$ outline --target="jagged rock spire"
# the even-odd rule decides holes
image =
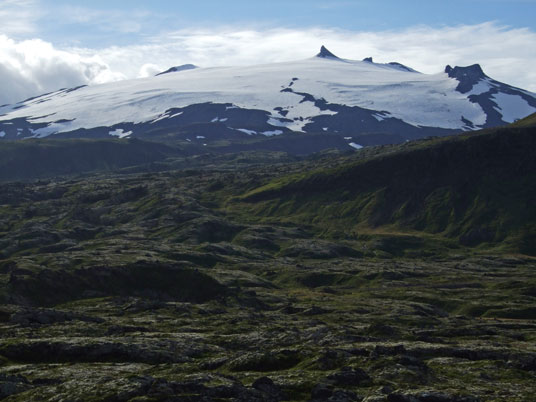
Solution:
[[[338,57],[331,52],[324,46],[322,46],[320,50],[320,53],[317,54],[316,57],[325,58],[330,58],[339,59]]]

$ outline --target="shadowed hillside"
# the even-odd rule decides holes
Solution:
[[[146,164],[163,160],[168,157],[184,154],[180,150],[165,145],[137,140],[32,140],[0,143],[0,181],[26,180],[101,171],[109,171],[130,166]]]
[[[308,223],[333,229],[342,227],[348,232],[388,226],[400,231],[418,231],[458,238],[461,244],[472,246],[485,242],[498,243],[506,240],[520,244],[520,251],[534,253],[534,238],[536,234],[536,208],[534,204],[536,197],[536,128],[503,128],[439,140],[417,142],[365,160],[347,163],[332,169],[322,169],[279,178],[244,195],[241,200],[258,215],[284,217],[296,222]]]

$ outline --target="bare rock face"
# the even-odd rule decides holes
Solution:
[[[413,394],[407,393],[394,393],[390,394],[387,398],[388,402],[479,402],[479,399],[473,397],[467,396],[461,396],[438,392],[431,391],[429,392],[425,392]]]
[[[357,368],[358,369],[353,369],[349,367],[345,367],[339,372],[332,374],[327,377],[334,385],[339,386],[362,386],[365,384],[370,384],[371,378],[364,370]]]
[[[14,395],[21,393],[33,388],[31,383],[24,377],[19,375],[12,375],[0,374],[0,400],[8,397]]]
[[[336,56],[325,47],[326,46],[321,46],[320,52],[318,53],[316,57],[323,58],[340,59]]]
[[[191,70],[198,68],[196,65],[190,64],[183,64],[185,65],[176,66],[172,67],[167,70],[160,73],[156,74],[156,76],[160,76],[162,75],[171,73],[184,71]]]

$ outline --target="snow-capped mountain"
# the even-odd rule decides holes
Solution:
[[[480,66],[449,67],[437,74],[423,74],[399,63],[377,64],[370,58],[359,61],[340,59],[323,47],[318,55],[306,60],[245,67],[187,68],[173,68],[159,76],[62,90],[23,101],[17,104],[0,106],[0,138],[7,139],[39,138],[54,135],[58,137],[171,137],[207,143],[218,139],[244,138],[257,135],[271,136],[294,132],[317,133],[346,141],[351,147],[397,142],[433,135],[443,135],[459,131],[502,125],[524,117],[536,111],[536,94],[498,82],[485,75]]]

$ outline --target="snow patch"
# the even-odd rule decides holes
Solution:
[[[0,131],[0,138],[1,138],[5,137],[6,133],[4,131]]]
[[[382,115],[378,114],[374,114],[372,115],[377,121],[381,121],[385,120],[386,117]]]
[[[350,140],[354,137],[344,137],[345,140]]]
[[[290,122],[281,122],[281,121],[277,119],[272,117],[271,119],[270,117],[267,123],[270,125],[278,127],[287,127],[289,123]]]
[[[283,131],[279,130],[276,130],[272,131],[267,131],[260,133],[266,136],[270,136],[279,135],[283,134]]]
[[[122,129],[117,129],[109,132],[109,135],[121,138],[124,138],[132,134],[132,131],[124,132],[124,130]]]
[[[200,135],[195,137],[198,139],[204,139],[207,137],[203,136]]]
[[[218,117],[217,117],[212,120],[211,121],[212,123],[219,122],[225,122],[229,119],[227,118],[221,118],[221,119]]]
[[[470,92],[469,92],[465,94],[466,96],[475,95],[480,95],[488,91],[493,87],[488,79],[481,79],[478,83],[474,85]]]
[[[257,133],[257,132],[253,130],[243,129],[234,129],[236,130],[244,133],[250,135],[256,135]]]
[[[352,142],[348,144],[349,146],[358,150],[364,148],[362,145]]]
[[[163,114],[163,115],[152,121],[152,123],[156,123],[157,122],[166,119],[170,119],[179,116],[183,114],[182,110],[181,112],[176,113],[172,115]]]
[[[494,108],[499,111],[503,115],[502,120],[509,123],[513,122],[517,120],[525,117],[535,112],[536,108],[529,105],[521,96],[517,95],[512,95],[501,93],[497,93],[492,96],[492,98],[499,106]]]

